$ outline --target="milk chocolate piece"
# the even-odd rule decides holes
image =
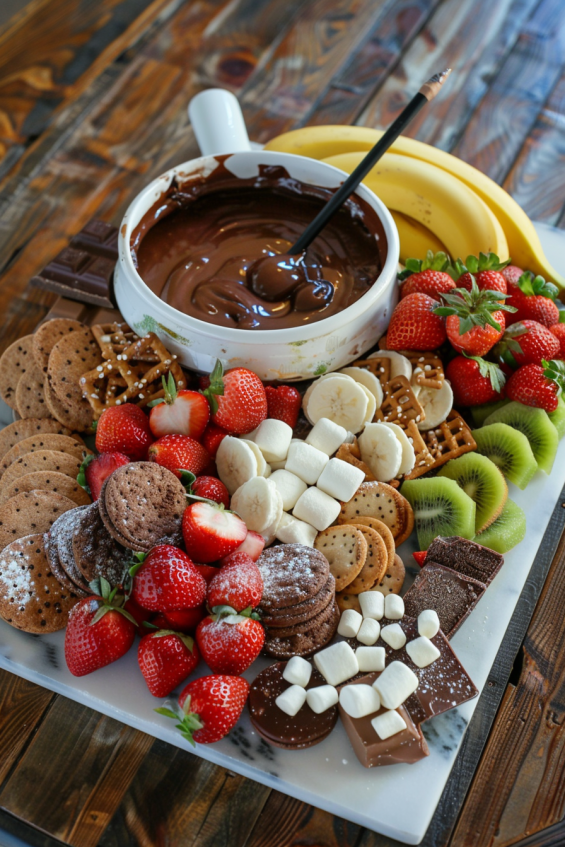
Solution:
[[[268,667],[258,674],[251,686],[248,701],[248,706],[253,726],[260,735],[271,744],[286,749],[306,749],[322,741],[333,729],[337,720],[337,706],[333,706],[320,714],[316,714],[306,702],[293,718],[281,710],[275,703],[276,698],[292,685],[282,677],[287,662],[280,662]],[[311,677],[306,689],[310,689],[327,683],[317,670],[313,668]]]
[[[459,573],[474,579],[478,580],[488,586],[494,578],[504,563],[504,557],[500,554],[475,542],[459,537],[436,537],[428,549],[425,563],[432,561],[451,568]]]
[[[118,228],[101,220],[93,219],[76,235],[71,239],[69,246],[63,249],[41,272],[31,280],[32,285],[54,292],[67,298],[103,307],[114,308],[112,300],[112,286],[114,269],[118,256],[117,240],[118,236]]]
[[[425,565],[418,574],[413,584],[404,596],[405,613],[415,619],[424,609],[433,609],[437,612],[441,627],[447,638],[451,638],[481,598],[487,587],[483,583],[429,560],[428,556]]]
[[[380,739],[371,723],[373,719],[387,710],[382,708],[376,712],[358,719],[353,718],[345,713],[340,704],[339,709],[340,716],[357,757],[366,768],[404,763],[413,764],[429,755],[429,749],[420,727],[415,723],[406,707],[402,704],[397,710],[406,723],[406,729],[384,740]],[[372,673],[345,684],[349,685],[362,684],[371,685],[380,674]]]

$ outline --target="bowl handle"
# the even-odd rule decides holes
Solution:
[[[232,153],[251,150],[250,143],[242,112],[237,98],[227,90],[216,88],[211,88],[203,91],[193,97],[188,106],[188,114],[202,155],[212,155]]]

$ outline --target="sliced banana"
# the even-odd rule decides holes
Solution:
[[[305,415],[310,424],[314,426],[314,421],[311,420],[308,413],[308,405],[310,397],[314,389],[320,382],[329,378],[334,378],[338,377],[352,379],[344,374],[340,374],[339,372],[333,372],[320,376],[310,384],[303,397],[302,407]]]
[[[277,495],[279,503],[279,507],[277,511],[276,519],[264,530],[260,533],[265,541],[265,546],[269,545],[276,539],[276,531],[281,521],[283,513],[283,501],[280,493],[277,489]]]
[[[364,424],[372,422],[377,408],[377,404],[375,396],[370,390],[367,386],[360,382],[356,383],[363,389],[367,397],[367,410],[365,416]]]
[[[402,462],[402,448],[393,430],[381,423],[368,423],[358,440],[362,460],[367,464],[378,481],[388,482],[396,477],[399,473]]]
[[[359,432],[363,427],[367,415],[368,401],[367,394],[362,385],[345,375],[341,374],[317,381],[307,401],[305,412],[308,419],[314,424],[322,417],[328,418],[337,424],[355,433]]]
[[[271,476],[272,472],[272,468],[270,464],[266,462],[265,463],[265,469],[262,475],[263,477],[268,478]]]
[[[391,378],[398,376],[405,376],[410,382],[412,375],[412,365],[409,359],[396,351],[380,350],[369,355],[368,358],[385,357],[391,359],[391,370],[390,374]]]
[[[247,444],[253,453],[256,459],[257,465],[257,476],[269,476],[265,472],[267,465],[266,461],[261,450],[255,442],[248,439],[244,439],[240,438],[240,440]]]
[[[249,480],[239,487],[232,496],[230,508],[238,514],[245,523],[249,529],[262,534],[273,526],[273,532],[282,514],[282,499],[274,483],[267,479],[258,476]]]
[[[453,406],[453,394],[450,383],[445,379],[440,389],[422,387],[417,397],[425,412],[425,419],[418,423],[418,428],[423,431],[429,430],[437,426],[446,419]]]
[[[398,424],[383,421],[382,423],[393,431],[400,444],[402,452],[402,459],[400,468],[398,473],[401,475],[409,473],[414,467],[416,459],[414,448],[403,429]]]
[[[341,369],[340,373],[347,375],[366,387],[374,395],[376,402],[376,409],[380,408],[383,400],[383,394],[381,385],[379,380],[372,372],[365,368],[355,367],[348,367]]]
[[[234,493],[244,483],[258,475],[257,460],[249,445],[244,440],[231,436],[226,436],[221,442],[216,455],[216,465],[219,477],[226,486],[230,495]]]

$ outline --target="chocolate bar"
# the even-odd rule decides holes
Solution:
[[[504,557],[500,554],[475,542],[459,537],[436,537],[428,549],[424,564],[432,561],[450,568],[464,575],[481,582],[488,586],[494,578],[504,563]]]
[[[112,298],[113,273],[118,256],[118,229],[112,225],[94,218],[76,235],[71,239],[69,246],[64,248],[40,273],[31,279],[32,285],[51,291],[67,298],[111,309],[115,307]]]
[[[409,589],[404,596],[405,613],[415,619],[425,609],[434,609],[438,615],[441,628],[447,638],[451,638],[478,602],[486,589],[486,584],[429,560],[428,555],[424,566]]]

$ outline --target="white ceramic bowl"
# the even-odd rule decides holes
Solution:
[[[130,239],[133,231],[143,216],[169,187],[175,176],[181,183],[210,172],[218,165],[214,156],[205,156],[180,165],[168,171],[149,184],[131,203],[120,226],[119,257],[115,274],[115,293],[118,305],[125,319],[139,334],[154,330],[185,366],[201,372],[210,372],[217,358],[221,359],[225,367],[246,366],[265,380],[296,380],[310,377],[343,367],[368,350],[385,331],[398,297],[396,279],[399,250],[398,232],[391,215],[376,195],[362,184],[355,193],[375,209],[382,223],[387,241],[387,255],[382,271],[369,291],[356,302],[339,313],[307,325],[276,330],[244,330],[217,326],[186,315],[166,303],[150,290],[136,271],[130,251]],[[317,186],[337,188],[347,175],[330,165],[300,156],[260,150],[233,153],[224,164],[236,177],[247,178],[257,174],[259,165],[281,165],[296,179]]]

